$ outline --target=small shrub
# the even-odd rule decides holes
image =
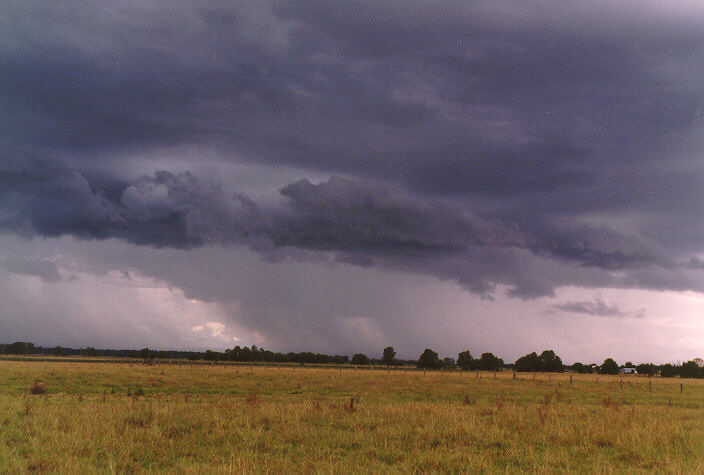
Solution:
[[[34,395],[43,394],[47,393],[47,388],[45,384],[36,381],[30,385],[29,388],[30,393]]]
[[[355,401],[352,397],[349,401],[344,404],[344,409],[348,412],[355,412],[356,410],[356,408],[354,406]]]
[[[246,397],[245,401],[248,405],[252,406],[256,406],[260,401],[257,396],[256,393],[251,393]]]
[[[505,405],[505,402],[503,394],[499,394],[496,398],[495,401],[497,412]]]
[[[602,405],[606,408],[611,408],[617,410],[620,408],[621,403],[613,400],[609,397],[602,399]]]
[[[544,426],[547,420],[548,415],[549,411],[549,406],[545,405],[541,406],[538,406],[537,411],[538,415],[538,419],[541,426]]]
[[[477,402],[477,397],[471,394],[465,394],[462,398],[462,403],[465,405],[475,405]]]

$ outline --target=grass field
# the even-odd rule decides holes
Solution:
[[[97,471],[118,472],[167,471],[190,472],[291,472],[528,471],[621,471],[626,470],[695,471],[704,469],[704,383],[690,380],[630,377],[601,376],[576,374],[571,385],[568,374],[539,375],[521,374],[514,380],[511,373],[472,373],[390,372],[375,370],[194,366],[0,361],[0,466],[3,472],[48,471],[75,472]],[[47,394],[30,396],[28,388],[36,379],[47,386]]]

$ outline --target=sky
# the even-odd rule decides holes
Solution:
[[[468,348],[475,357],[488,350],[510,362],[527,353],[552,348],[566,362],[634,361],[676,362],[704,356],[704,54],[704,4],[698,1],[397,1],[124,1],[110,2],[6,0],[0,10],[0,342],[27,341],[46,346],[215,350],[254,344],[271,350],[380,355],[384,346],[393,346],[401,358],[416,358],[428,346],[445,358]]]

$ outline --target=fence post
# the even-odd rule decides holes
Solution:
[[[596,379],[596,383],[598,386],[599,382],[599,378],[597,375]]]
[[[494,378],[497,379],[497,373],[498,372],[494,371]]]
[[[680,383],[680,390],[682,394],[683,392],[683,383]]]
[[[517,371],[513,370],[513,378],[515,381],[516,377],[516,372]]]
[[[649,381],[649,392],[652,392],[652,383],[653,382]]]
[[[623,388],[623,379],[620,379],[620,389],[622,392]]]
[[[573,381],[573,375],[570,375],[570,385],[572,385]]]
[[[548,374],[548,382],[550,385],[551,381],[551,374]]]

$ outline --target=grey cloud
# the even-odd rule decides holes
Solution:
[[[630,318],[628,317],[641,318],[644,316],[644,310],[640,310],[635,312],[627,312],[622,310],[615,304],[609,304],[605,302],[599,297],[595,297],[592,301],[575,301],[558,304],[551,306],[549,310],[581,314],[592,316],[611,318]]]
[[[56,282],[62,280],[55,264],[47,259],[30,259],[18,257],[9,257],[0,261],[0,265],[6,270],[13,273],[40,277],[43,280],[49,282]]]
[[[283,259],[317,259],[437,277],[487,296],[503,285],[518,299],[550,295],[560,286],[703,290],[700,256],[704,239],[702,108],[704,104],[704,12],[698,4],[665,10],[656,2],[546,2],[529,6],[524,2],[285,2],[138,2],[94,6],[76,0],[54,4],[10,0],[0,5],[0,17],[11,19],[0,32],[0,130],[0,229],[7,233],[48,237],[70,235],[86,241],[114,238],[150,248],[250,247],[273,263]],[[284,185],[276,204],[242,193],[225,178],[216,181],[201,180],[200,169],[244,162],[253,167],[285,165],[293,176],[345,176],[320,183],[303,180]],[[171,154],[181,146],[208,152],[189,157],[187,167]]]
[[[420,198],[399,187],[372,180],[353,180],[337,177],[315,184],[303,179],[280,189],[282,200],[278,205],[259,205],[244,194],[225,191],[220,184],[208,181],[202,182],[190,173],[174,174],[162,171],[121,185],[122,192],[93,190],[94,186],[78,173],[64,170],[55,175],[5,174],[6,185],[3,227],[30,235],[50,236],[71,235],[81,238],[120,238],[132,243],[154,247],[188,248],[217,245],[245,245],[272,259],[302,251],[316,253],[333,252],[336,260],[357,265],[428,274],[454,281],[475,292],[490,294],[498,283],[512,287],[512,295],[528,298],[552,294],[553,287],[566,284],[555,277],[536,275],[531,262],[535,256],[579,266],[607,270],[647,270],[660,265],[658,254],[635,238],[621,235],[605,227],[560,225],[526,228],[516,223],[480,217],[451,201]],[[613,281],[605,276],[601,283],[610,285]]]

